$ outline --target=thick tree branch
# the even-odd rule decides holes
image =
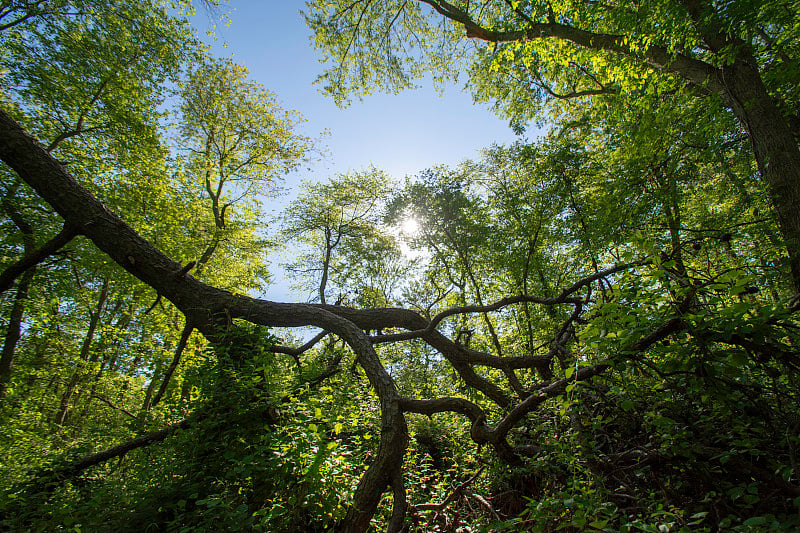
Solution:
[[[76,229],[68,224],[65,224],[61,231],[38,248],[26,254],[22,258],[8,266],[0,275],[0,293],[4,292],[12,286],[17,277],[28,269],[37,265],[52,255],[72,240],[77,234]]]
[[[340,529],[347,532],[365,531],[380,502],[383,493],[400,470],[408,439],[406,423],[398,404],[398,396],[393,380],[384,368],[369,339],[358,326],[320,306],[277,303],[238,295],[204,284],[189,274],[178,276],[183,268],[144,239],[87,191],[4,111],[0,109],[0,158],[11,167],[70,224],[76,227],[100,249],[129,272],[150,286],[180,309],[198,330],[214,341],[220,335],[223,325],[233,318],[241,318],[256,324],[272,327],[316,326],[337,334],[347,342],[357,355],[357,360],[364,370],[380,401],[381,413],[381,437],[377,456],[362,478]]]
[[[525,416],[540,405],[549,398],[563,394],[567,386],[572,382],[583,381],[603,372],[609,368],[609,364],[598,364],[592,366],[579,368],[572,376],[557,381],[538,390],[532,394],[508,413],[495,427],[491,432],[494,440],[500,436],[505,437],[512,428]]]
[[[404,397],[400,399],[400,407],[407,412],[413,412],[430,416],[437,413],[450,412],[461,414],[472,422],[471,437],[476,443],[491,443],[501,458],[511,464],[516,464],[519,460],[517,453],[508,444],[506,439],[510,431],[529,413],[551,398],[564,394],[569,384],[587,380],[606,371],[611,366],[604,362],[594,365],[580,368],[569,377],[558,380],[537,389],[524,400],[516,405],[493,427],[486,424],[486,412],[474,402],[461,398],[447,397],[424,400],[413,399]],[[644,351],[657,342],[672,334],[688,327],[686,322],[678,318],[671,318],[660,325],[651,332],[621,351],[628,356]]]
[[[551,38],[567,41],[589,49],[612,52],[643,61],[659,70],[672,73],[699,87],[706,87],[719,94],[725,94],[725,87],[718,78],[718,69],[705,62],[682,54],[669,52],[666,48],[653,45],[636,49],[627,44],[623,36],[596,33],[553,22],[545,23],[530,23],[523,29],[504,31],[491,30],[483,27],[477,23],[464,11],[444,0],[417,0],[429,5],[441,15],[465,27],[467,37],[494,43],[513,42]]]
[[[474,423],[481,419],[485,419],[485,413],[478,405],[466,399],[455,397],[446,397],[424,400],[402,397],[400,400],[401,407],[406,411],[431,416],[436,413],[449,412],[459,413],[467,417]]]

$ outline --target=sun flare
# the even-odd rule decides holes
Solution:
[[[420,226],[416,219],[409,217],[404,220],[401,224],[401,232],[406,236],[410,237],[415,235],[419,232]]]

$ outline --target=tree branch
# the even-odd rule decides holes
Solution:
[[[724,85],[718,77],[719,70],[706,62],[678,53],[672,53],[663,47],[651,45],[640,51],[631,47],[622,35],[615,35],[596,33],[553,22],[545,23],[531,23],[524,29],[501,31],[487,29],[477,23],[464,11],[444,0],[417,0],[429,5],[442,16],[460,24],[465,28],[467,37],[494,43],[516,42],[552,38],[570,42],[589,49],[614,52],[629,57],[641,60],[659,70],[675,74],[694,85],[708,88],[720,95],[727,94]]]
[[[118,264],[172,302],[205,335],[213,341],[223,333],[223,326],[236,317],[258,324],[271,327],[317,326],[341,336],[354,351],[380,401],[381,415],[381,433],[378,454],[361,479],[340,529],[349,532],[365,532],[380,502],[383,493],[400,470],[408,439],[408,431],[403,414],[398,405],[398,395],[394,382],[382,364],[369,339],[358,326],[322,306],[277,303],[234,294],[203,283],[190,275],[174,276],[183,268],[143,238],[81,186],[75,179],[4,111],[0,109],[0,157],[69,223],[77,228]]]
[[[328,334],[328,331],[323,330],[314,336],[314,337],[304,344],[298,347],[285,346],[281,345],[273,345],[269,350],[275,353],[281,353],[289,355],[296,358],[312,348]]]
[[[37,265],[56,252],[71,241],[77,234],[76,228],[66,223],[60,232],[47,241],[40,247],[28,253],[22,258],[8,266],[0,275],[0,294],[9,289],[13,284],[17,277],[28,269]]]
[[[57,469],[41,474],[39,478],[53,477],[60,481],[73,478],[88,468],[102,463],[114,458],[123,456],[133,450],[163,441],[180,429],[188,429],[194,420],[187,419],[160,430],[138,437],[103,451],[89,455],[77,461]]]

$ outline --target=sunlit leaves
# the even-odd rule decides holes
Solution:
[[[298,286],[312,290],[323,303],[329,291],[343,302],[371,307],[379,307],[387,304],[398,283],[402,259],[394,238],[381,223],[385,200],[377,191],[387,191],[391,187],[388,176],[378,169],[373,168],[363,171],[355,171],[333,177],[326,182],[304,183],[300,195],[284,212],[282,234],[289,239],[290,246],[299,246],[301,253],[298,259],[289,263],[288,268],[297,275]]]
[[[430,9],[415,2],[396,0],[385,2],[364,1],[348,2],[322,0],[310,3],[305,14],[307,23],[314,31],[313,45],[325,53],[332,67],[317,80],[324,92],[331,95],[339,105],[345,105],[353,96],[351,89],[356,88],[365,95],[379,88],[394,91],[413,86],[415,80],[428,75],[439,81],[450,79],[457,74],[461,53],[456,45],[461,39],[461,31],[455,25],[429,17]]]
[[[218,60],[194,67],[181,85],[178,145],[188,160],[188,165],[197,175],[198,181],[209,180],[212,197],[222,188],[230,202],[242,197],[274,192],[277,178],[296,167],[304,158],[311,145],[311,140],[295,131],[302,120],[298,113],[284,110],[278,104],[275,96],[259,84],[247,79],[247,69],[228,60]]]
[[[209,60],[191,68],[180,85],[177,123],[174,134],[181,171],[180,177],[189,194],[204,198],[195,202],[205,214],[202,218],[202,234],[196,235],[194,243],[199,247],[189,259],[198,261],[198,272],[221,274],[220,281],[226,287],[250,290],[259,286],[258,279],[267,277],[264,259],[266,241],[257,232],[265,227],[260,207],[263,197],[276,194],[281,176],[297,167],[307,156],[312,144],[310,139],[296,131],[302,119],[297,113],[284,110],[278,104],[275,96],[259,84],[247,78],[247,69],[228,60]]]

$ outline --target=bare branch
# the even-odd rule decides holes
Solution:
[[[413,505],[410,509],[411,512],[426,511],[430,511],[441,512],[457,497],[482,474],[486,467],[482,466],[477,472],[465,481],[455,487],[445,498],[442,502],[437,504],[431,503]]]
[[[281,353],[293,356],[294,357],[299,356],[315,346],[320,341],[330,332],[323,330],[316,335],[306,343],[299,347],[294,347],[279,345],[273,345],[269,350],[275,353]]]
[[[126,409],[118,406],[106,398],[100,395],[96,394],[92,394],[92,397],[97,399],[106,404],[113,409],[117,410],[121,412],[134,419],[137,419],[137,416]]]

